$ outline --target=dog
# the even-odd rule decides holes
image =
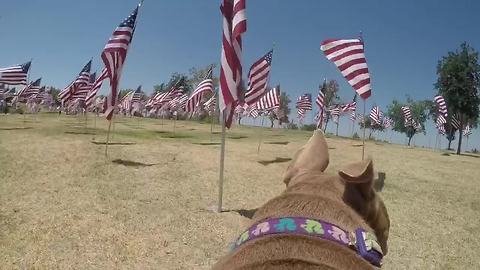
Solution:
[[[329,162],[328,146],[322,131],[315,131],[312,137],[296,154],[283,176],[283,181],[286,185],[286,189],[283,193],[267,202],[257,210],[252,218],[252,225],[238,237],[232,245],[232,250],[214,265],[213,270],[226,269],[230,270],[265,269],[376,269],[381,266],[381,259],[388,251],[387,243],[389,232],[390,222],[386,208],[382,200],[376,192],[373,185],[374,180],[373,161],[369,159],[346,165],[337,175],[329,175],[324,172]]]

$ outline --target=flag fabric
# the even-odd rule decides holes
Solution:
[[[457,118],[453,115],[452,114],[451,121],[451,126],[454,128],[458,130],[460,127],[460,123]]]
[[[19,92],[18,97],[27,97],[35,96],[39,93],[41,81],[42,78],[40,78],[32,82],[25,87]]]
[[[253,64],[248,74],[248,86],[247,91],[245,94],[245,103],[249,105],[255,104],[265,93],[267,86],[271,65],[272,60],[273,50],[272,50],[262,57]]]
[[[2,83],[10,85],[26,85],[27,83],[27,76],[31,65],[31,61],[28,62],[23,64],[5,68],[0,68],[0,83]]]
[[[357,114],[357,117],[362,126],[365,126],[365,118],[363,114]]]
[[[133,94],[132,99],[132,103],[140,102],[140,101],[142,97],[141,85],[139,86],[138,87]]]
[[[179,82],[177,82],[175,86],[172,87],[169,91],[161,93],[157,93],[157,94],[154,98],[154,105],[161,106],[183,95],[183,86],[178,86]]]
[[[168,102],[168,106],[172,111],[176,111],[183,110],[186,104],[188,99],[188,95],[184,94],[181,95],[174,98],[170,101]]]
[[[123,96],[120,102],[121,106],[122,109],[128,113],[130,112],[131,108],[133,93],[133,91],[129,91],[128,93]]]
[[[330,39],[322,42],[321,49],[324,53],[327,59],[334,63],[349,83],[362,98],[366,99],[371,96],[370,76],[365,56],[364,47],[364,42],[360,39]]]
[[[446,134],[445,125],[447,122],[445,118],[441,113],[440,115],[438,115],[436,122],[436,126],[438,130],[439,134],[444,135]]]
[[[186,112],[194,112],[199,105],[204,95],[204,94],[209,93],[213,94],[213,82],[212,78],[213,66],[211,66],[207,72],[207,73],[204,79],[198,84],[197,88],[193,91],[191,95],[188,99],[186,105]]]
[[[467,125],[463,131],[463,136],[468,137],[472,134],[472,131],[470,125]]]
[[[412,126],[415,130],[418,133],[422,131],[422,128],[421,124],[414,120],[412,120]]]
[[[246,9],[246,0],[223,0],[220,8],[223,16],[223,26],[222,45],[221,60],[220,77],[219,106],[220,110],[223,114],[226,127],[230,128],[233,120],[234,110],[241,94],[242,66],[241,60],[242,48],[242,42],[241,35],[246,32],[247,28]]]
[[[275,87],[266,92],[256,103],[255,106],[257,110],[270,110],[275,109],[280,107],[280,87],[279,85]]]
[[[445,126],[443,124],[441,125],[437,125],[437,127],[439,134],[443,135],[447,135],[446,134]]]
[[[94,104],[94,101],[97,94],[103,83],[103,82],[108,76],[106,68],[105,67],[102,71],[102,72],[98,78],[97,77],[95,81],[92,86],[85,99],[86,107],[89,107]]]
[[[119,85],[123,67],[133,36],[136,24],[136,20],[139,8],[141,4],[139,4],[127,18],[123,21],[120,24],[115,30],[106,45],[101,55],[102,60],[106,68],[111,88],[110,94],[108,95],[107,102],[106,118],[110,121],[112,119],[114,110],[117,104]]]
[[[356,111],[354,110],[352,110],[350,117],[350,121],[355,122],[356,120]]]
[[[443,125],[447,123],[447,122],[444,116],[442,115],[438,115],[436,122],[438,124],[439,124]]]
[[[403,113],[404,119],[404,123],[405,127],[412,126],[412,114],[410,108],[408,106],[404,106],[401,108]]]
[[[60,92],[58,97],[64,104],[71,99],[80,88],[88,84],[90,80],[90,76],[91,64],[92,60],[90,60],[82,69],[76,79]]]
[[[439,95],[434,97],[434,100],[438,106],[438,112],[444,116],[447,117],[448,115],[447,106],[445,101],[443,97],[444,96]]]
[[[383,127],[386,129],[393,127],[394,122],[391,118],[387,117],[383,118]]]
[[[299,119],[302,120],[304,119],[306,111],[305,109],[297,108],[297,114]]]
[[[378,106],[374,106],[371,110],[369,116],[373,124],[374,123],[376,125],[380,125],[381,123],[381,115],[380,110]]]
[[[216,98],[217,97],[213,96],[203,104],[204,107],[210,114],[214,112],[216,108]]]
[[[332,120],[337,124],[339,123],[340,109],[339,105],[335,105],[331,110],[329,110],[330,112],[331,117],[332,115]]]
[[[311,94],[305,94],[297,98],[296,108],[299,109],[301,109],[305,111],[310,110],[312,110],[312,101]]]
[[[71,99],[76,99],[80,100],[85,101],[88,94],[91,90],[96,80],[96,72],[93,73],[89,75],[89,81],[86,83],[81,84],[77,89],[72,95]]]

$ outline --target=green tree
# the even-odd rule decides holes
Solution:
[[[58,97],[59,94],[61,90],[52,86],[51,86],[49,91],[52,96],[52,97],[55,102],[59,102]]]
[[[408,106],[412,113],[412,119],[421,125],[421,129],[424,134],[426,134],[425,129],[425,123],[429,116],[429,110],[432,105],[432,101],[427,100],[419,101],[415,101],[409,97],[407,97],[407,101],[405,104],[400,102],[397,100],[393,100],[391,105],[388,106],[388,110],[387,114],[394,122],[393,130],[402,133],[406,134],[408,140],[408,144],[410,147],[411,140],[418,131],[412,126],[405,127],[404,122],[404,118],[403,113],[401,108],[404,106]]]
[[[160,83],[162,84],[156,85],[153,86],[154,90],[155,93],[162,92],[168,91],[167,90],[165,83]]]
[[[439,94],[443,96],[447,104],[450,115],[456,115],[460,123],[458,147],[457,148],[457,154],[460,154],[461,148],[463,127],[468,124],[476,124],[480,114],[480,66],[478,60],[478,52],[466,43],[462,43],[459,49],[453,52],[450,52],[439,61],[437,67],[437,72],[438,78],[435,86]]]
[[[193,90],[197,87],[200,82],[204,80],[207,73],[211,66],[212,67],[214,71],[216,66],[217,65],[213,64],[202,68],[199,68],[193,67],[189,69],[189,72],[188,85],[189,83]],[[213,71],[212,76],[212,78],[214,87],[215,89],[218,85],[219,78],[215,76],[214,77],[215,73]]]
[[[371,139],[372,135],[372,131],[379,131],[383,132],[385,129],[383,125],[382,124],[372,123],[371,118],[367,116],[365,116],[365,120],[364,123],[360,122],[358,124],[362,129],[364,128],[368,128],[369,130],[369,137],[367,138]]]

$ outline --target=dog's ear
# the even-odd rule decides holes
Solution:
[[[318,171],[323,172],[327,168],[329,163],[329,159],[328,146],[322,131],[316,130],[313,135],[309,140],[295,155],[292,161],[288,167],[284,175],[283,180],[286,185],[288,185],[291,179],[297,174],[301,171]]]
[[[371,159],[367,159],[362,161],[350,164],[341,170],[339,172],[340,177],[345,180],[347,187],[352,187],[359,191],[363,198],[367,200],[371,199],[374,195],[373,182],[374,176],[373,163]]]
[[[345,192],[343,196],[345,202],[358,212],[371,227],[374,230],[380,245],[385,256],[388,250],[387,242],[389,233],[390,222],[387,210],[382,200],[376,193],[374,189],[374,174],[373,163],[371,159],[368,159],[363,161],[347,165],[345,168],[339,171],[339,175],[345,182]]]

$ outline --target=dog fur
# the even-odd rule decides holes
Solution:
[[[361,227],[368,231],[375,233],[385,255],[387,251],[387,244],[390,222],[385,205],[373,188],[374,173],[371,159],[346,165],[337,175],[329,175],[324,172],[329,162],[328,147],[323,132],[317,130],[304,147],[299,150],[284,175],[284,182],[287,186],[285,191],[280,195],[272,199],[258,209],[252,219],[252,224],[269,218],[293,216],[298,216],[324,220],[352,232],[357,228]],[[325,240],[293,235],[272,235],[247,242],[220,260],[213,269],[243,270],[252,269],[374,269],[376,268],[347,247]]]

